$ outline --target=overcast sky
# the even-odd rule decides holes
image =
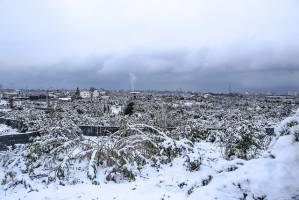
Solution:
[[[0,82],[4,87],[39,88],[61,88],[88,87],[92,86],[110,89],[186,89],[204,91],[227,91],[230,84],[234,91],[299,91],[299,0],[163,0],[25,0],[0,0]]]

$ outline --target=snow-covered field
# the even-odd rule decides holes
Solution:
[[[165,166],[158,172],[152,169],[147,169],[143,170],[143,176],[147,178],[140,178],[134,182],[124,183],[101,183],[100,185],[82,184],[63,186],[54,184],[47,187],[41,185],[37,186],[39,192],[32,192],[28,193],[24,188],[18,187],[13,190],[6,192],[1,189],[0,195],[6,199],[89,199],[121,199],[125,200],[132,199],[217,199],[241,199],[245,193],[248,195],[248,199],[252,199],[253,195],[257,197],[265,196],[269,199],[299,199],[299,182],[298,175],[299,163],[298,159],[299,153],[299,144],[294,145],[291,136],[282,136],[273,147],[271,153],[275,156],[275,160],[267,155],[262,158],[249,161],[238,160],[228,161],[222,159],[218,149],[207,143],[198,144],[198,148],[206,158],[201,168],[198,172],[190,172],[181,164],[185,161],[182,158],[176,159],[172,166]],[[209,176],[213,177],[209,185],[203,187],[201,182]],[[235,168],[239,168],[234,171],[228,171]]]
[[[299,127],[299,111],[297,114],[282,121],[275,129],[276,135],[267,150],[257,158],[249,160],[236,159],[228,160],[224,159],[222,154],[223,150],[217,144],[203,141],[195,143],[193,151],[186,155],[174,159],[171,163],[164,165],[159,168],[155,168],[148,166],[140,170],[140,174],[135,181],[129,182],[124,181],[119,183],[107,182],[103,176],[101,169],[97,173],[97,180],[100,185],[92,185],[88,180],[72,185],[67,185],[63,186],[56,182],[48,185],[40,183],[31,184],[33,190],[30,192],[21,185],[5,190],[4,183],[0,188],[0,195],[1,199],[34,199],[49,200],[53,199],[57,200],[80,199],[121,199],[125,200],[134,199],[173,199],[177,200],[186,199],[194,200],[203,199],[207,200],[212,199],[224,200],[227,199],[247,199],[294,200],[299,199],[299,143],[298,139]],[[193,159],[200,158],[201,162],[199,169],[194,171],[186,170],[186,164],[185,162],[187,157]],[[3,180],[7,169],[0,168],[0,179]]]
[[[9,126],[8,126],[4,124],[0,124],[0,136],[5,135],[17,134],[19,133],[17,129],[14,129]]]

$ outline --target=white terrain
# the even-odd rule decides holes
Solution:
[[[207,200],[217,199],[221,200],[230,199],[245,199],[294,200],[299,199],[299,143],[298,139],[299,131],[299,109],[296,114],[281,121],[275,127],[275,134],[269,146],[259,155],[255,158],[247,160],[237,158],[225,159],[223,153],[223,148],[216,142],[199,141],[191,145],[184,140],[173,140],[165,135],[164,145],[174,145],[178,147],[186,147],[185,151],[164,165],[156,166],[145,164],[140,170],[134,167],[135,163],[125,165],[133,170],[135,175],[134,181],[121,179],[114,181],[107,181],[105,174],[108,169],[104,167],[90,168],[93,162],[87,163],[87,169],[84,161],[72,164],[66,179],[49,183],[44,178],[48,175],[33,178],[22,170],[26,169],[24,158],[26,151],[22,145],[6,152],[1,152],[0,181],[1,179],[0,194],[1,199],[32,199],[51,200],[88,199],[92,200],[101,199],[117,199],[121,200],[138,199],[168,199],[181,200],[185,199],[194,200],[203,199]],[[6,131],[8,127],[2,126],[1,131]],[[42,163],[47,157],[40,157]],[[36,165],[37,170],[45,170]],[[79,151],[77,147],[72,151]],[[17,151],[22,155],[16,155]],[[64,157],[62,161],[69,158]],[[96,153],[91,156],[94,157]]]

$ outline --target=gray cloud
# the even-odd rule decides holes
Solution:
[[[71,63],[63,62],[42,68],[29,67],[17,70],[11,69],[6,69],[0,76],[1,80],[8,85],[14,83],[16,87],[55,88],[59,87],[75,88],[76,86],[85,87],[93,86],[114,89],[132,89],[132,75],[134,78],[134,88],[139,89],[187,89],[205,91],[227,91],[229,83],[235,91],[279,91],[283,90],[292,91],[298,90],[299,82],[299,74],[298,55],[293,53],[293,48],[290,53],[284,52],[284,53],[273,51],[267,47],[264,51],[251,52],[228,59],[215,61],[217,54],[210,49],[205,48],[197,51],[183,49],[170,52],[139,51],[139,53],[130,54],[121,56],[117,55],[104,56],[97,58],[92,58],[80,63]]]
[[[132,77],[135,77],[134,87],[138,89],[180,89],[226,91],[230,83],[235,90],[249,90],[253,91],[262,90],[298,90],[299,82],[299,28],[299,2],[295,0],[276,1],[264,0],[254,0],[250,1],[236,0],[223,1],[217,0],[208,1],[204,0],[168,1],[135,1],[131,0],[115,1],[76,0],[46,1],[29,0],[25,2],[13,0],[1,0],[0,5],[0,83],[7,87],[32,87],[37,88],[62,87],[73,88],[77,86],[84,87],[94,86],[115,89],[130,89],[132,84]]]

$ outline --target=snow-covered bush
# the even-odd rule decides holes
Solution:
[[[220,142],[224,149],[224,154],[225,158],[230,159],[237,157],[243,159],[250,159],[254,158],[259,155],[267,148],[271,141],[271,136],[266,134],[266,132],[255,123],[251,121],[243,121],[242,124],[237,124],[237,126],[227,128],[225,132],[221,136]]]
[[[164,164],[170,163],[173,159],[185,152],[190,148],[190,144],[187,140],[183,141],[177,142],[163,132],[151,126],[143,124],[135,124],[133,125],[127,125],[123,127],[117,132],[109,136],[99,137],[88,137],[82,136],[78,133],[69,129],[57,128],[51,128],[48,134],[44,134],[36,138],[22,150],[16,151],[15,154],[7,154],[7,158],[1,161],[3,166],[12,166],[11,170],[18,169],[19,165],[11,165],[10,162],[16,158],[22,165],[21,172],[15,171],[15,173],[23,173],[34,179],[38,178],[48,184],[54,181],[58,181],[64,184],[68,183],[70,184],[78,179],[75,175],[78,170],[82,173],[86,172],[86,176],[90,179],[93,184],[99,184],[98,172],[101,171],[108,181],[113,181],[118,182],[126,180],[129,181],[134,180],[140,169],[147,165],[158,167]]]
[[[188,170],[191,171],[196,171],[200,170],[200,167],[202,163],[202,159],[201,157],[198,159],[192,159],[192,161],[188,155],[187,158],[185,162],[186,165]]]

